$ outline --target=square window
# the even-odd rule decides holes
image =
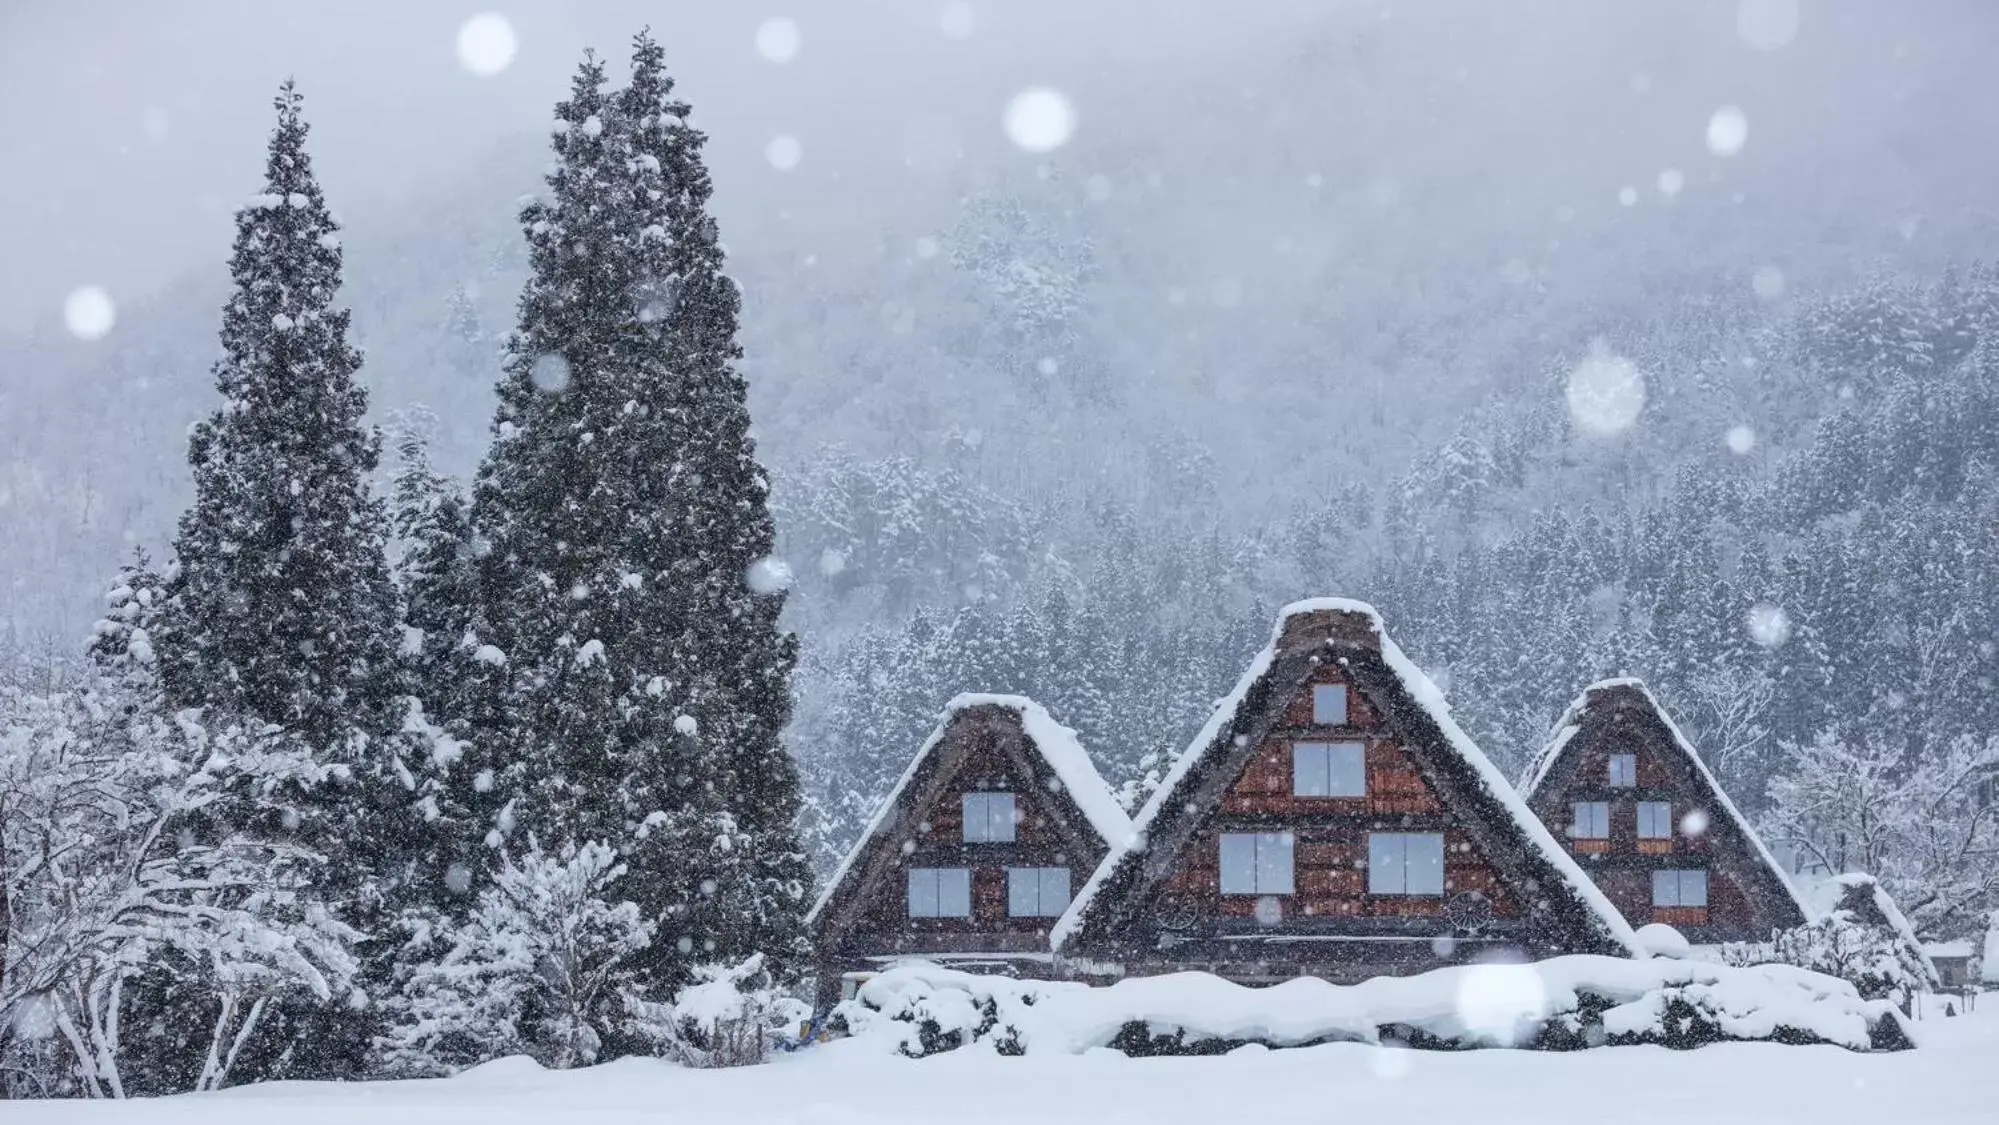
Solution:
[[[1637,827],[1637,837],[1643,839],[1670,839],[1673,835],[1672,806],[1670,802],[1640,802],[1638,806]]]
[[[1607,839],[1609,835],[1609,814],[1610,806],[1608,802],[1574,802],[1570,836],[1579,839]]]
[[[1317,725],[1346,725],[1349,720],[1347,686],[1339,684],[1319,684],[1313,686],[1313,722]]]
[[[1366,796],[1365,746],[1357,742],[1297,743],[1293,745],[1293,795],[1305,797],[1357,797]]]
[[[970,869],[939,869],[913,868],[908,871],[908,911],[911,918],[969,918],[971,914],[970,899]]]
[[[1653,873],[1653,906],[1658,907],[1694,907],[1705,908],[1708,904],[1708,883],[1706,870],[1658,870]]]
[[[1005,792],[975,792],[963,794],[963,838],[965,842],[1014,842],[1016,838],[1016,807],[1014,794]]]
[[[1223,833],[1220,837],[1220,893],[1225,894],[1291,894],[1294,890],[1294,865],[1295,837],[1290,832],[1278,833]]]
[[[1439,896],[1444,892],[1444,837],[1438,833],[1370,833],[1369,838],[1368,892],[1372,894],[1397,894]]]
[[[1009,915],[1015,917],[1057,917],[1066,909],[1070,899],[1070,870],[1065,867],[1052,868],[1008,868]]]
[[[1610,755],[1608,766],[1609,785],[1613,787],[1627,788],[1636,786],[1636,756],[1631,754]]]

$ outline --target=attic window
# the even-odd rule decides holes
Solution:
[[[1608,781],[1610,786],[1620,788],[1628,788],[1636,786],[1636,756],[1632,754],[1614,754],[1609,757],[1608,768]]]
[[[1368,892],[1374,894],[1441,896],[1444,891],[1444,837],[1438,833],[1377,833],[1369,833]]]
[[[1056,917],[1062,914],[1070,902],[1071,873],[1068,867],[1047,867],[1043,868],[1008,868],[1009,915],[1013,917]]]
[[[1219,839],[1219,889],[1221,894],[1286,895],[1294,893],[1294,863],[1295,837],[1290,832],[1276,833],[1223,833]]]
[[[963,795],[963,842],[1015,842],[1017,817],[1014,794],[1007,792],[971,792]]]
[[[1366,795],[1365,749],[1360,742],[1301,742],[1293,745],[1293,795],[1301,797],[1361,797]]]
[[[1325,726],[1345,726],[1349,720],[1347,686],[1340,684],[1319,684],[1313,686],[1313,724]]]

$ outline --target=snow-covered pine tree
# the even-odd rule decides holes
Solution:
[[[396,602],[384,553],[386,518],[365,484],[377,461],[379,438],[362,424],[367,395],[355,378],[362,356],[347,340],[349,312],[334,305],[343,261],[337,229],[309,163],[300,94],[288,82],[275,101],[279,120],[271,138],[264,190],[239,211],[231,271],[236,286],[223,311],[223,357],[213,371],[225,404],[194,428],[189,448],[197,498],[181,520],[175,550],[180,569],[157,642],[170,699],[178,705],[203,705],[264,720],[330,749],[350,732],[387,730],[393,709]]]
[[[403,601],[402,653],[408,688],[433,716],[458,715],[461,680],[456,659],[470,616],[472,565],[470,527],[466,501],[450,479],[434,470],[428,453],[436,419],[426,408],[418,407],[404,411],[396,429],[396,464],[392,500],[392,522],[400,553],[393,569]]]
[[[401,724],[396,661],[398,605],[385,553],[386,513],[366,483],[378,460],[379,436],[362,423],[367,394],[355,378],[362,356],[348,341],[349,312],[335,304],[343,264],[338,229],[310,166],[301,97],[289,81],[277,95],[263,190],[239,211],[215,379],[224,404],[193,429],[190,445],[196,500],[181,519],[175,547],[179,569],[153,640],[169,706],[205,708],[209,722],[275,726],[323,767],[317,783],[294,787],[283,824],[254,824],[269,811],[244,804],[215,806],[209,815],[229,830],[281,831],[329,856],[332,878],[315,888],[351,923],[380,937],[386,928],[381,908],[406,864],[408,791],[388,738]],[[297,1045],[244,1063],[256,1075],[355,1077],[365,1068],[367,1014],[340,1002],[328,1008],[287,1005],[267,1016],[273,1032]]]
[[[694,964],[762,951],[789,973],[799,966],[809,871],[796,839],[797,771],[778,738],[790,711],[788,680],[796,645],[775,623],[784,600],[763,473],[755,461],[735,336],[739,294],[723,273],[697,133],[664,72],[659,46],[640,36],[629,89],[607,94],[602,64],[587,56],[558,112],[548,192],[522,210],[532,266],[505,366],[495,440],[475,485],[473,527],[483,543],[473,652],[492,682],[474,709],[479,779],[498,778],[481,795],[495,847],[523,828],[551,847],[601,838],[629,864],[617,890],[661,925],[637,965],[661,999],[690,979]]]
[[[87,653],[105,684],[116,688],[121,705],[157,708],[159,697],[156,654],[153,637],[166,602],[167,583],[152,567],[146,551],[136,548],[132,560],[122,567],[105,596],[105,615],[95,623]]]

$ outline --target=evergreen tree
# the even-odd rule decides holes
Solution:
[[[474,708],[477,752],[499,781],[485,801],[496,847],[523,827],[548,847],[604,839],[629,865],[618,889],[660,926],[637,964],[643,980],[663,995],[691,979],[695,964],[762,951],[785,973],[800,967],[810,872],[795,832],[800,799],[796,767],[782,746],[796,642],[775,624],[785,598],[764,474],[755,459],[735,331],[740,300],[706,209],[710,186],[686,104],[674,98],[658,45],[640,35],[629,88],[608,93],[601,63],[587,56],[558,115],[548,192],[522,210],[532,268],[505,363],[495,441],[475,485],[473,526],[489,548],[478,565],[479,605],[471,639],[478,662],[497,671],[486,700]]]
[[[406,872],[410,825],[402,814],[414,781],[396,757],[392,736],[401,725],[397,670],[397,600],[385,554],[386,514],[366,483],[378,460],[379,436],[362,424],[367,395],[355,378],[362,356],[348,341],[349,313],[334,303],[341,279],[342,245],[308,158],[300,96],[289,82],[278,94],[263,191],[239,211],[231,268],[235,289],[225,305],[215,380],[224,404],[193,429],[190,445],[196,500],[180,521],[176,549],[179,571],[153,637],[168,705],[205,708],[211,722],[267,728],[316,764],[287,780],[281,813],[266,799],[210,807],[211,830],[278,833],[329,856],[328,876],[313,889],[348,922],[378,940],[367,956],[379,966],[389,929],[386,906]],[[356,1077],[366,1069],[371,1018],[361,992],[323,1005],[312,998],[281,1003],[265,1016],[273,1047],[243,1060],[244,1076]]]
[[[408,687],[432,715],[457,715],[462,681],[455,658],[470,621],[472,553],[469,519],[465,501],[449,479],[433,470],[427,449],[435,420],[420,406],[404,415],[396,441],[397,472],[394,481],[392,521],[400,552],[394,575],[402,594],[404,634],[402,647]]]

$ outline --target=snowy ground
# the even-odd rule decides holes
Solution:
[[[1738,1044],[1685,1052],[1638,1046],[1559,1055],[1493,1050],[1453,1054],[1385,1050],[1349,1044],[1273,1052],[1250,1049],[1220,1058],[1128,1059],[1111,1053],[1008,1059],[963,1050],[919,1062],[887,1058],[861,1043],[831,1043],[756,1069],[696,1072],[649,1060],[629,1060],[590,1070],[548,1074],[520,1060],[501,1062],[453,1080],[349,1085],[279,1084],[147,1103],[9,1103],[0,1116],[7,1125],[90,1122],[155,1125],[397,1125],[500,1125],[657,1120],[738,1125],[916,1125],[1032,1122],[1036,1125],[1274,1125],[1335,1122],[1626,1125],[1743,1125],[1991,1122],[1999,1108],[1999,994],[1969,1018],[1922,1021],[1923,1047],[1899,1054],[1859,1055],[1836,1048]]]

